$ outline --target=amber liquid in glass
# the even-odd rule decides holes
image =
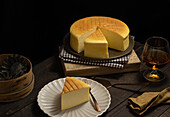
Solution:
[[[168,53],[165,52],[161,50],[155,50],[157,49],[150,51],[152,50],[150,50],[145,53],[143,53],[143,60],[144,64],[153,69],[159,69],[163,67],[168,64],[169,60],[170,60],[169,57]]]

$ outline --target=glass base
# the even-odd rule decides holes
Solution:
[[[144,72],[143,75],[146,80],[153,82],[159,82],[165,79],[165,77],[163,73],[161,71],[157,70],[148,70]]]

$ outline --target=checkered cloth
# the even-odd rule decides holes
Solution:
[[[60,53],[59,55],[59,59],[60,57],[63,61],[72,63],[81,64],[91,65],[100,66],[115,68],[121,69],[125,66],[123,65],[126,64],[129,60],[129,58],[130,54],[117,58],[111,59],[101,59],[99,60],[87,59],[76,56],[68,52],[63,48],[62,48]]]

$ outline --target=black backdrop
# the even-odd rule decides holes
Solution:
[[[52,1],[48,0],[44,1],[36,1],[10,0],[4,0],[2,4],[2,19],[1,24],[2,30],[0,34],[0,54],[5,53],[16,53],[21,54],[28,57],[35,64],[57,53],[58,45],[61,44],[63,38],[65,34],[69,32],[69,28],[73,22],[81,18],[89,16],[108,16],[112,17],[117,18],[123,21],[129,26],[131,35],[135,35],[135,40],[144,43],[147,38],[154,35],[165,37],[169,40],[170,38],[169,21],[170,23],[170,0],[152,1],[153,2],[134,0],[136,1],[124,0],[112,0],[108,1],[108,0],[89,1],[85,0],[69,1]]]

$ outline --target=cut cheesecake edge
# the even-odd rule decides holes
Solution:
[[[124,51],[128,48],[129,44],[129,36],[128,34],[125,38],[123,37],[119,34],[115,32],[102,28],[100,28],[100,29],[108,42],[108,46],[109,48],[121,51]]]
[[[97,28],[97,30],[95,32],[88,36],[84,43],[84,56],[88,57],[97,58],[109,58],[108,47],[108,43],[105,37],[101,31],[100,28]]]
[[[81,35],[76,36],[74,33],[70,32],[70,44],[72,49],[78,53],[82,52],[83,50],[84,52],[84,42],[88,36],[95,32],[97,28],[97,27],[94,28]]]
[[[89,101],[90,98],[89,95],[90,86],[82,81],[75,78],[67,77],[66,77],[62,93],[61,94],[61,110],[63,110],[71,108],[86,102]]]

